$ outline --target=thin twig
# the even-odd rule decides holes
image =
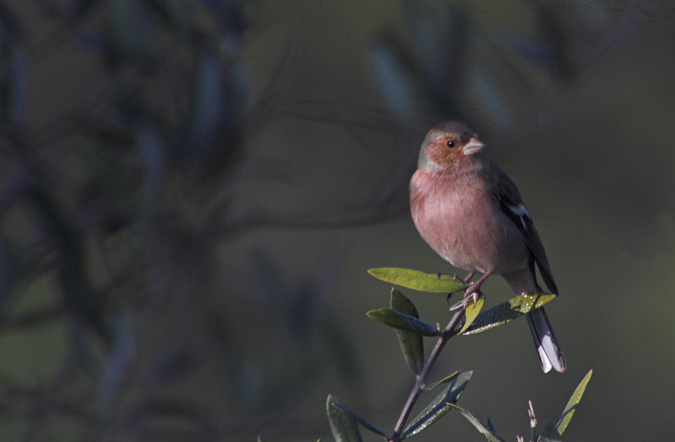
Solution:
[[[536,439],[536,430],[537,422],[533,407],[532,401],[530,399],[528,402],[529,407],[528,409],[528,413],[530,420],[530,442],[534,442]]]
[[[454,315],[443,331],[430,354],[421,372],[417,377],[416,381],[398,420],[393,433],[387,442],[399,442],[405,424],[413,408],[433,366],[437,360],[443,348],[449,339],[457,334],[457,326],[465,311],[466,306],[462,306]]]

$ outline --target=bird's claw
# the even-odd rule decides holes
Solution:
[[[470,304],[474,304],[478,303],[478,299],[484,294],[477,288],[471,289],[474,287],[469,287],[464,294],[464,298],[456,304],[450,307],[450,311],[458,310],[462,308],[466,309]],[[451,293],[448,297],[449,302]]]
[[[463,300],[459,302],[450,307],[449,311],[453,311],[458,310],[464,308],[466,308],[466,300]]]
[[[449,310],[452,311],[463,309],[466,309],[472,299],[471,297],[467,297],[469,298],[465,298],[452,306],[451,306]]]

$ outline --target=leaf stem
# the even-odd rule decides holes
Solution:
[[[445,328],[437,341],[426,362],[420,374],[417,376],[416,381],[396,424],[394,431],[387,442],[400,442],[402,433],[406,422],[418,397],[422,390],[422,388],[426,383],[429,374],[434,364],[437,360],[443,348],[449,339],[457,333],[457,325],[465,312],[466,306],[464,306],[456,311],[454,315]]]

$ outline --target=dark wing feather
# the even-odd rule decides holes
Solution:
[[[539,268],[543,279],[546,285],[551,292],[557,294],[558,292],[542,242],[532,220],[527,211],[517,188],[508,176],[499,168],[492,163],[489,168],[490,178],[494,195],[501,208],[519,229]]]

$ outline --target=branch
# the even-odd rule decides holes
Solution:
[[[456,312],[443,331],[432,351],[429,356],[422,371],[417,377],[416,381],[405,405],[398,420],[393,433],[387,442],[399,442],[406,422],[413,408],[433,366],[437,360],[442,350],[449,339],[457,334],[457,326],[465,312],[466,306],[466,302],[464,305]]]

